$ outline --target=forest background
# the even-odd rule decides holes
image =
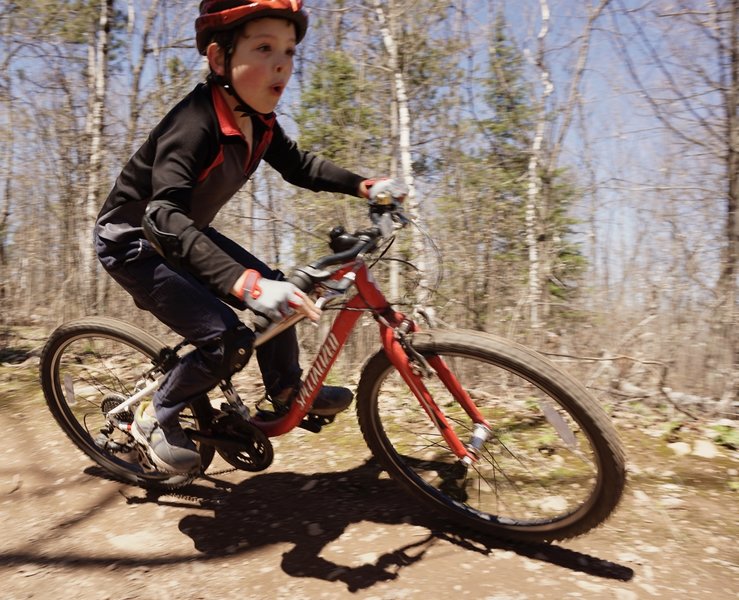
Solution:
[[[402,177],[412,190],[406,208],[421,227],[402,234],[377,274],[393,284],[391,296],[409,311],[420,305],[434,306],[436,324],[485,330],[530,344],[562,363],[616,402],[640,401],[679,410],[737,417],[739,372],[737,269],[739,242],[736,208],[739,191],[739,0],[488,0],[406,0],[312,1],[309,34],[300,46],[292,83],[277,112],[284,127],[302,145],[364,175]],[[205,75],[205,64],[194,48],[195,0],[4,0],[0,12],[0,329],[32,325],[48,330],[68,319],[92,313],[119,316],[161,332],[154,320],[141,313],[97,264],[91,248],[92,223],[122,165],[163,115]],[[291,188],[265,165],[219,215],[215,226],[284,272],[326,253],[326,234],[333,225],[363,226],[366,208],[361,200]],[[377,343],[361,330],[342,366],[356,366]],[[306,347],[318,345],[321,332],[303,332]]]

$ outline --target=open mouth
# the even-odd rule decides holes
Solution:
[[[282,94],[282,91],[283,93],[285,87],[284,84],[276,84],[270,87],[274,94]]]

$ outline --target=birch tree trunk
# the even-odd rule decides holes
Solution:
[[[96,34],[93,39],[95,53],[91,53],[89,63],[92,99],[88,119],[87,129],[90,136],[89,167],[86,198],[83,213],[85,217],[78,232],[80,253],[82,264],[81,297],[87,298],[87,309],[93,310],[97,307],[98,297],[98,287],[96,281],[97,264],[94,257],[91,236],[93,225],[99,209],[99,198],[101,186],[101,174],[104,156],[103,136],[104,132],[104,115],[107,85],[109,41],[113,11],[113,0],[100,0],[100,12]]]
[[[549,311],[549,298],[544,289],[545,283],[551,275],[557,240],[547,233],[547,225],[551,208],[549,204],[549,184],[543,186],[543,181],[552,182],[565,139],[571,127],[576,108],[580,100],[580,88],[588,59],[594,23],[604,11],[611,0],[600,0],[597,6],[587,8],[588,16],[583,32],[579,37],[579,50],[567,97],[563,105],[555,110],[548,107],[554,88],[546,62],[546,37],[549,32],[550,12],[547,0],[540,0],[540,7],[542,23],[537,38],[535,65],[539,73],[542,95],[528,169],[528,183],[526,217],[526,238],[529,256],[529,272],[528,301],[530,308],[530,319],[532,328],[540,328]],[[548,123],[554,123],[552,117],[557,112],[561,113],[557,132],[552,144],[545,150],[543,145],[547,135]]]
[[[405,81],[400,64],[400,58],[398,46],[392,30],[392,11],[385,11],[380,0],[374,0],[373,5],[380,27],[380,31],[385,49],[388,55],[388,61],[387,66],[393,79],[393,90],[397,105],[398,141],[398,153],[400,157],[400,177],[408,187],[409,193],[406,202],[411,219],[416,223],[421,224],[421,215],[420,206],[416,198],[411,153],[411,124],[408,98]],[[413,254],[421,277],[416,295],[416,303],[421,305],[428,300],[427,295],[424,291],[429,289],[425,246],[418,228],[413,228]]]
[[[542,161],[542,149],[547,123],[547,103],[554,89],[545,61],[545,39],[549,30],[550,13],[547,0],[540,0],[541,25],[537,38],[537,51],[535,59],[542,88],[542,95],[539,107],[539,112],[528,165],[527,200],[525,214],[526,242],[528,249],[529,272],[528,277],[528,297],[530,326],[535,329],[540,328],[539,305],[542,294],[540,268],[541,261],[538,244],[540,224],[539,215],[541,196],[541,187],[540,169]]]
[[[10,72],[10,65],[12,53],[8,52],[2,65],[3,85],[0,89],[5,113],[8,117],[5,126],[3,152],[0,161],[3,171],[4,182],[0,204],[0,306],[3,306],[3,319],[9,311],[5,311],[5,303],[10,291],[6,287],[6,283],[9,279],[7,272],[8,267],[6,253],[6,246],[12,205],[15,140],[15,129],[13,121],[9,116],[13,114],[12,85],[12,80]],[[7,40],[12,21],[9,17],[6,21],[5,33]]]

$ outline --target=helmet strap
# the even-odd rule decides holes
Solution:
[[[231,82],[231,58],[234,51],[235,40],[233,40],[222,48],[225,54],[224,75],[219,75],[212,71],[209,77],[215,84],[219,85],[230,95],[236,100],[237,104],[233,110],[240,113],[244,116],[249,117],[258,115],[263,116],[263,114],[254,109],[240,97]]]
[[[232,85],[229,78],[211,72],[210,78],[215,84],[219,85],[231,96],[237,101],[237,105],[234,107],[234,111],[241,113],[244,116],[252,116],[261,114],[250,106],[241,98]]]

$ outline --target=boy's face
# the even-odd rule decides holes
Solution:
[[[247,23],[242,34],[237,40],[231,60],[231,82],[239,96],[249,105],[260,113],[269,113],[274,110],[292,74],[296,43],[295,26],[288,20],[276,18],[262,18]]]

